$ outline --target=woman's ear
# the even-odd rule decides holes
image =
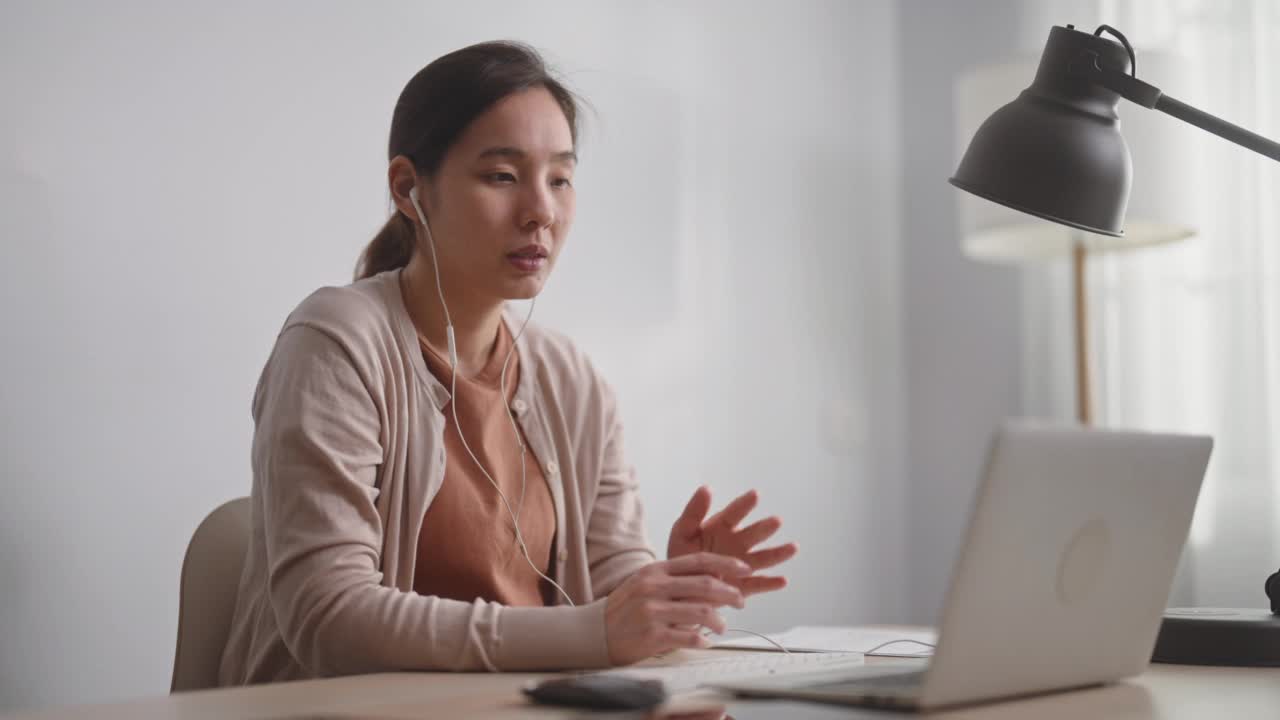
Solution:
[[[388,179],[391,196],[398,210],[415,225],[419,224],[419,219],[410,197],[410,193],[418,182],[417,172],[412,160],[405,156],[399,155],[391,160],[388,170]],[[423,203],[420,196],[419,203]]]

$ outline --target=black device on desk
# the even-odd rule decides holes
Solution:
[[[1217,608],[1171,608],[1166,611],[1152,658],[1156,662],[1203,665],[1271,667],[1280,667],[1280,571],[1267,578],[1264,588],[1271,605],[1270,612],[1263,609]]]
[[[594,673],[549,679],[521,689],[523,693],[535,702],[542,704],[602,710],[644,710],[656,707],[666,700],[667,694],[661,682],[654,680],[644,680],[615,675]]]

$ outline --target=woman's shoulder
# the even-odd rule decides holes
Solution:
[[[528,356],[537,367],[537,373],[542,380],[551,385],[549,389],[558,395],[593,396],[599,400],[606,400],[612,397],[612,388],[588,353],[568,335],[561,331],[530,322],[525,329],[520,342],[526,346]],[[519,330],[519,320],[512,317],[512,330]]]
[[[541,365],[547,365],[566,372],[594,372],[594,368],[586,352],[564,332],[544,326],[531,320],[525,327],[521,336],[521,342],[525,344],[530,355]],[[509,314],[508,319],[512,331],[519,332],[521,320]]]
[[[325,334],[340,345],[352,349],[362,346],[386,346],[388,340],[393,344],[397,329],[397,314],[388,291],[388,283],[397,289],[393,272],[359,280],[349,285],[321,287],[310,294],[290,313],[281,330],[281,334],[295,327],[307,327]]]

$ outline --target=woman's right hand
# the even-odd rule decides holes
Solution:
[[[716,609],[725,606],[744,607],[744,597],[738,589],[720,578],[739,578],[752,574],[751,566],[735,558],[708,552],[700,552],[646,565],[622,583],[608,596],[605,611],[606,637],[610,661],[616,665],[628,664],[678,648],[707,647],[707,640],[699,633],[699,626],[704,626],[717,633],[723,633],[727,627]]]

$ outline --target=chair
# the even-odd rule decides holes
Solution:
[[[210,513],[196,529],[188,546],[181,573],[178,627],[171,693],[217,687],[220,662],[230,629],[241,575],[250,538],[251,508],[248,496],[225,502]]]

